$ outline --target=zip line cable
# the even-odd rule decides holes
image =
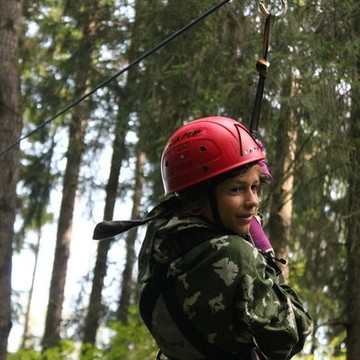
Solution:
[[[0,157],[2,156],[19,144],[22,141],[31,136],[54,120],[68,111],[93,94],[97,91],[105,86],[113,80],[127,71],[155,52],[169,43],[186,31],[216,11],[231,0],[223,0],[186,25],[175,32],[167,38],[152,48],[136,59],[131,63],[127,66],[110,77],[102,82],[97,86],[79,98],[68,105],[53,116],[45,121],[39,125],[33,130],[21,137],[12,144],[0,152]]]

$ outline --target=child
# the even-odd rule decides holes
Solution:
[[[259,193],[265,179],[263,170],[265,157],[258,144],[242,124],[229,118],[214,116],[193,121],[177,129],[167,142],[161,158],[161,169],[164,187],[168,198],[155,207],[141,222],[104,222],[98,225],[97,232],[103,232],[102,237],[114,234],[141,223],[148,223],[147,233],[139,257],[139,278],[141,286],[140,313],[160,349],[158,359],[163,355],[172,360],[220,359],[271,359],[286,360],[302,350],[306,337],[311,332],[312,322],[295,291],[281,282],[280,271],[271,253],[271,247],[255,220],[259,204]],[[259,244],[265,244],[266,249],[257,247],[251,234],[251,224]]]

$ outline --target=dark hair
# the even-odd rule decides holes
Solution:
[[[231,178],[247,173],[253,166],[258,164],[258,162],[254,162],[247,164],[229,171],[219,175],[214,178],[210,180],[213,188],[215,187],[227,179]]]
[[[210,191],[213,187],[208,180],[197,184],[183,190],[179,191],[178,196],[183,202],[185,206],[184,207],[186,214],[195,215],[200,215],[202,212],[202,208],[204,204],[207,200]]]
[[[188,214],[195,215],[199,215],[202,211],[202,207],[209,197],[210,192],[217,186],[228,178],[232,178],[239,175],[247,173],[253,166],[258,164],[258,162],[253,162],[234,169],[219,175],[213,178],[204,181],[185,189],[178,192],[178,195],[184,203],[184,210]],[[260,178],[261,183],[265,182]]]

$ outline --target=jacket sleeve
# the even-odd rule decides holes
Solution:
[[[237,251],[237,263],[241,264],[239,270],[240,280],[237,291],[236,302],[236,314],[240,331],[248,332],[252,337],[259,351],[267,358],[273,360],[284,360],[289,359],[303,348],[306,338],[312,332],[312,320],[304,308],[301,299],[291,287],[280,282],[273,268],[268,265],[264,257],[253,247],[249,244],[242,244],[241,251]]]

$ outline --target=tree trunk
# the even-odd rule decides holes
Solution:
[[[292,196],[294,177],[294,165],[296,149],[297,132],[296,127],[296,115],[291,109],[286,109],[279,121],[277,136],[279,141],[275,143],[275,153],[276,164],[274,164],[274,177],[275,181],[272,187],[271,200],[271,205],[269,221],[269,234],[277,257],[288,260],[293,202]],[[295,95],[297,88],[290,74],[284,84],[283,92],[285,97],[290,98]],[[282,270],[285,281],[289,278],[289,266],[282,266]]]
[[[25,313],[25,317],[23,335],[22,337],[21,348],[25,349],[27,347],[27,343],[30,336],[29,331],[29,326],[31,307],[32,302],[33,298],[33,295],[35,280],[38,264],[40,246],[41,238],[41,228],[38,229],[38,230],[36,247],[35,245],[34,250],[34,265],[32,273],[30,290],[29,291],[29,295]]]
[[[117,319],[126,324],[128,321],[128,308],[130,304],[133,291],[133,270],[136,259],[135,248],[135,243],[137,236],[137,227],[128,232],[126,239],[126,257],[125,266],[122,275],[122,280],[119,304],[117,311]],[[145,154],[138,150],[137,153],[137,157],[135,179],[135,185],[133,199],[133,205],[131,217],[133,219],[137,219],[140,215],[141,199],[143,195],[144,176],[143,174],[145,162]]]
[[[2,152],[17,141],[21,135],[22,123],[20,100],[20,79],[17,53],[20,28],[20,22],[22,11],[22,1],[0,0],[0,114],[0,148]],[[11,282],[12,260],[12,246],[14,235],[14,228],[16,201],[16,185],[18,177],[19,161],[19,145],[0,155],[0,262],[0,360],[6,360],[8,338],[11,327]]]
[[[119,112],[118,119],[115,130],[115,136],[113,144],[113,152],[111,162],[110,174],[106,188],[106,196],[104,212],[104,220],[112,220],[114,211],[115,204],[118,194],[118,184],[122,162],[125,160],[125,138],[129,128],[129,117],[133,109],[135,103],[138,96],[138,91],[132,87],[138,85],[138,72],[135,68],[129,71],[126,85],[122,91],[119,89],[118,93],[121,94],[119,98]],[[108,253],[111,247],[112,239],[102,240],[98,245],[96,262],[93,272],[94,273],[87,315],[84,322],[83,344],[89,344],[94,345],[96,341],[96,335],[98,330],[103,308],[102,301],[102,293],[104,281],[107,271],[107,263]],[[138,28],[139,21],[135,21],[131,35],[131,42],[128,54],[128,59],[129,63],[138,57],[138,51],[137,49],[138,43],[137,39],[139,35]],[[138,14],[137,5],[135,5],[136,9],[136,14]]]
[[[107,239],[99,242],[97,250],[97,256],[94,270],[94,274],[87,315],[84,322],[83,344],[95,344],[97,331],[99,326],[99,322],[102,316],[102,311],[103,307],[102,302],[102,293],[105,277],[107,273],[107,259],[109,250],[111,245],[112,239]],[[125,121],[118,120],[115,132],[115,138],[113,144],[113,150],[110,173],[106,189],[106,196],[104,214],[104,220],[112,220],[115,204],[118,194],[118,185],[121,166],[124,159],[125,149],[125,141],[128,125],[128,119],[126,116]]]
[[[360,76],[356,75],[357,82],[354,81],[352,93],[352,110],[350,122],[349,135],[347,141],[351,146],[348,188],[348,196],[349,202],[348,207],[348,216],[347,255],[347,296],[347,319],[348,323],[347,334],[347,360],[356,360],[360,359],[360,343],[359,339],[360,329],[360,257],[360,198],[359,194],[360,184],[360,168],[359,164],[360,154],[360,89],[359,84]]]
[[[44,350],[57,345],[60,339],[60,328],[62,317],[62,313],[67,267],[70,254],[70,245],[72,233],[72,221],[82,157],[85,150],[85,135],[88,122],[89,110],[87,102],[82,102],[73,111],[73,116],[71,120],[69,135],[69,143],[67,153],[67,161],[63,183],[63,191],[58,224],[55,254],[49,296],[44,334],[42,344]],[[80,44],[80,48],[81,58],[77,59],[75,70],[76,88],[75,95],[77,99],[88,91],[87,85],[91,67],[91,55],[96,35],[96,24],[93,18],[93,14],[85,13],[88,17],[85,21],[83,27],[83,37]],[[95,10],[98,6],[94,4],[90,7]]]
[[[82,119],[74,117],[70,133],[70,139],[67,157],[67,162],[63,184],[63,192],[58,225],[55,254],[50,289],[45,328],[43,340],[43,350],[57,345],[60,338],[60,325],[62,317],[62,311],[67,268],[70,252],[70,246],[72,231],[72,221],[81,162],[81,158],[83,153],[85,131],[87,123],[87,119]]]
[[[360,155],[360,75],[359,67],[360,63],[360,55],[358,49],[356,55],[356,65],[353,69],[351,88],[351,116],[349,120],[349,135],[346,143],[350,145],[350,153],[348,173],[348,216],[347,227],[348,231],[347,236],[347,334],[347,360],[355,360],[360,359],[360,343],[359,339],[360,329],[360,250],[360,197],[359,193],[360,185],[360,167],[359,163]],[[360,25],[358,20],[360,15],[360,9],[357,2],[353,3],[352,25],[354,33],[353,38],[357,40],[360,35]]]

